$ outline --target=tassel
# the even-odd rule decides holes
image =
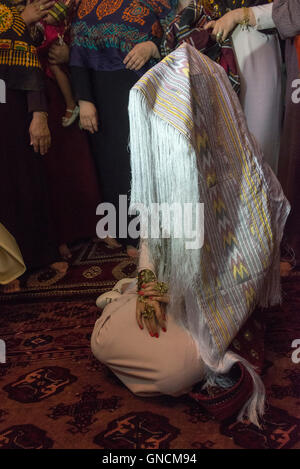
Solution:
[[[194,150],[185,136],[150,110],[144,97],[141,93],[134,89],[130,93],[129,109],[130,121],[130,142],[132,175],[131,192],[131,209],[137,204],[143,203],[149,209],[156,203],[161,204],[165,202],[177,209],[176,215],[181,214],[181,223],[176,223],[176,218],[171,216],[168,238],[164,238],[165,228],[161,217],[159,223],[159,228],[155,239],[150,231],[151,218],[148,229],[148,244],[155,266],[157,274],[160,280],[168,282],[172,277],[172,295],[175,302],[190,288],[192,279],[198,275],[199,270],[201,249],[186,249],[186,244],[189,240],[185,237],[184,210],[184,204],[192,204],[193,210],[192,220],[194,220],[195,210],[200,199],[198,185],[197,157]],[[199,231],[205,227],[201,226]],[[143,232],[141,237],[145,238]]]
[[[198,204],[200,199],[198,183],[197,156],[188,140],[178,131],[151,111],[144,96],[138,90],[133,89],[130,94],[129,106],[130,126],[130,142],[132,177],[131,190],[131,209],[137,204],[143,203],[148,208],[154,203],[167,202],[171,204],[178,201]],[[252,423],[259,426],[259,418],[263,413],[265,394],[264,385],[249,363],[241,357],[228,351],[220,361],[220,352],[213,340],[205,318],[195,293],[199,271],[201,250],[186,250],[184,238],[175,238],[175,226],[170,225],[170,236],[167,240],[162,238],[162,229],[161,225],[156,239],[149,236],[147,242],[159,279],[168,282],[172,277],[172,283],[170,292],[171,302],[168,307],[176,321],[182,325],[192,337],[198,347],[200,356],[207,367],[207,379],[211,382],[216,378],[218,383],[225,385],[224,376],[237,361],[241,362],[248,370],[253,380],[253,394],[240,413],[239,419],[246,415]],[[142,233],[143,239],[146,233]]]

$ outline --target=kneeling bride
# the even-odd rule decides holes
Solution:
[[[243,112],[224,70],[218,65],[186,43],[169,55],[143,76],[131,91],[129,108],[132,179],[131,206],[142,204],[147,207],[154,203],[204,204],[205,225],[203,248],[186,250],[186,239],[176,237],[176,227],[170,228],[169,239],[164,236],[162,224],[160,237],[144,239],[142,231],[138,272],[138,280],[125,281],[119,292],[109,293],[107,299],[99,298],[102,307],[109,300],[95,326],[91,341],[93,354],[111,369],[132,392],[140,396],[154,396],[162,393],[177,396],[190,391],[195,384],[201,381],[204,387],[215,385],[225,389],[233,385],[230,371],[237,362],[250,374],[253,384],[251,395],[240,410],[239,419],[246,417],[257,425],[264,409],[264,385],[251,364],[241,356],[229,350],[231,344],[256,307],[274,304],[280,302],[279,248],[286,219],[289,212],[289,205],[273,172],[263,160],[260,150],[248,130]]]

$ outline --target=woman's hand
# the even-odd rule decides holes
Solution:
[[[46,113],[42,112],[34,112],[32,120],[29,128],[30,138],[30,144],[33,145],[34,150],[37,154],[38,152],[42,155],[45,155],[49,149],[51,144],[51,137],[48,125],[47,117]]]
[[[67,64],[69,61],[69,46],[64,42],[61,44],[55,43],[50,46],[48,57],[49,63],[52,65]]]
[[[144,325],[148,329],[150,336],[158,338],[160,329],[161,329],[165,332],[167,331],[166,326],[166,317],[164,312],[161,306],[158,301],[150,300],[147,299],[147,305],[153,308],[154,314],[153,312],[152,318],[147,318],[143,315],[145,314],[146,303],[141,302],[138,297],[136,305],[136,316],[137,322],[140,328],[140,329],[144,329]]]
[[[55,1],[43,0],[35,0],[31,3],[27,0],[27,4],[25,8],[21,14],[21,16],[26,24],[27,26],[31,24],[39,21],[43,18],[47,16],[48,12],[49,9],[54,5]]]
[[[143,286],[141,291],[138,294],[143,297],[152,300],[152,299],[159,302],[167,304],[169,303],[170,299],[168,294],[161,294],[157,288],[157,282],[149,282]]]
[[[227,13],[217,21],[211,21],[204,26],[204,30],[212,29],[212,35],[215,36],[218,42],[224,42],[237,25],[242,23],[244,19],[245,12],[245,8],[237,8],[239,9],[232,10]],[[247,8],[247,12],[249,16],[249,26],[256,26],[256,19],[254,14],[251,8]]]
[[[84,101],[80,100],[79,102],[80,112],[80,122],[81,126],[83,129],[88,131],[93,134],[98,131],[98,115],[97,110],[94,104],[88,101]]]
[[[239,8],[241,9],[236,9],[231,11],[227,13],[222,17],[218,20],[214,21],[211,21],[204,26],[204,30],[212,29],[212,35],[216,37],[218,42],[224,42],[227,38],[233,29],[241,22],[242,22],[244,13],[243,14],[243,9]]]
[[[156,45],[151,41],[147,41],[138,44],[134,46],[132,50],[128,53],[123,62],[126,66],[126,69],[137,71],[141,69],[152,57],[156,58],[160,57],[159,51]]]

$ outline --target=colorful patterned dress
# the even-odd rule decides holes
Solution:
[[[136,44],[150,40],[159,45],[163,35],[163,26],[172,11],[172,6],[176,5],[177,1],[161,0],[90,0],[82,0],[79,6],[76,19],[73,23],[72,32],[72,41],[71,64],[75,66],[84,66],[98,71],[102,70],[109,71],[124,69],[123,61],[125,57]],[[140,76],[153,64],[152,60],[141,70]]]

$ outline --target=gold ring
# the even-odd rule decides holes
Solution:
[[[146,319],[152,319],[154,316],[154,314],[150,312],[143,312],[142,315],[143,318]]]
[[[43,11],[44,10],[44,6],[42,5],[40,5],[40,10]]]
[[[222,42],[223,35],[223,31],[221,31],[217,33],[216,39],[218,43],[222,43],[223,41]]]

